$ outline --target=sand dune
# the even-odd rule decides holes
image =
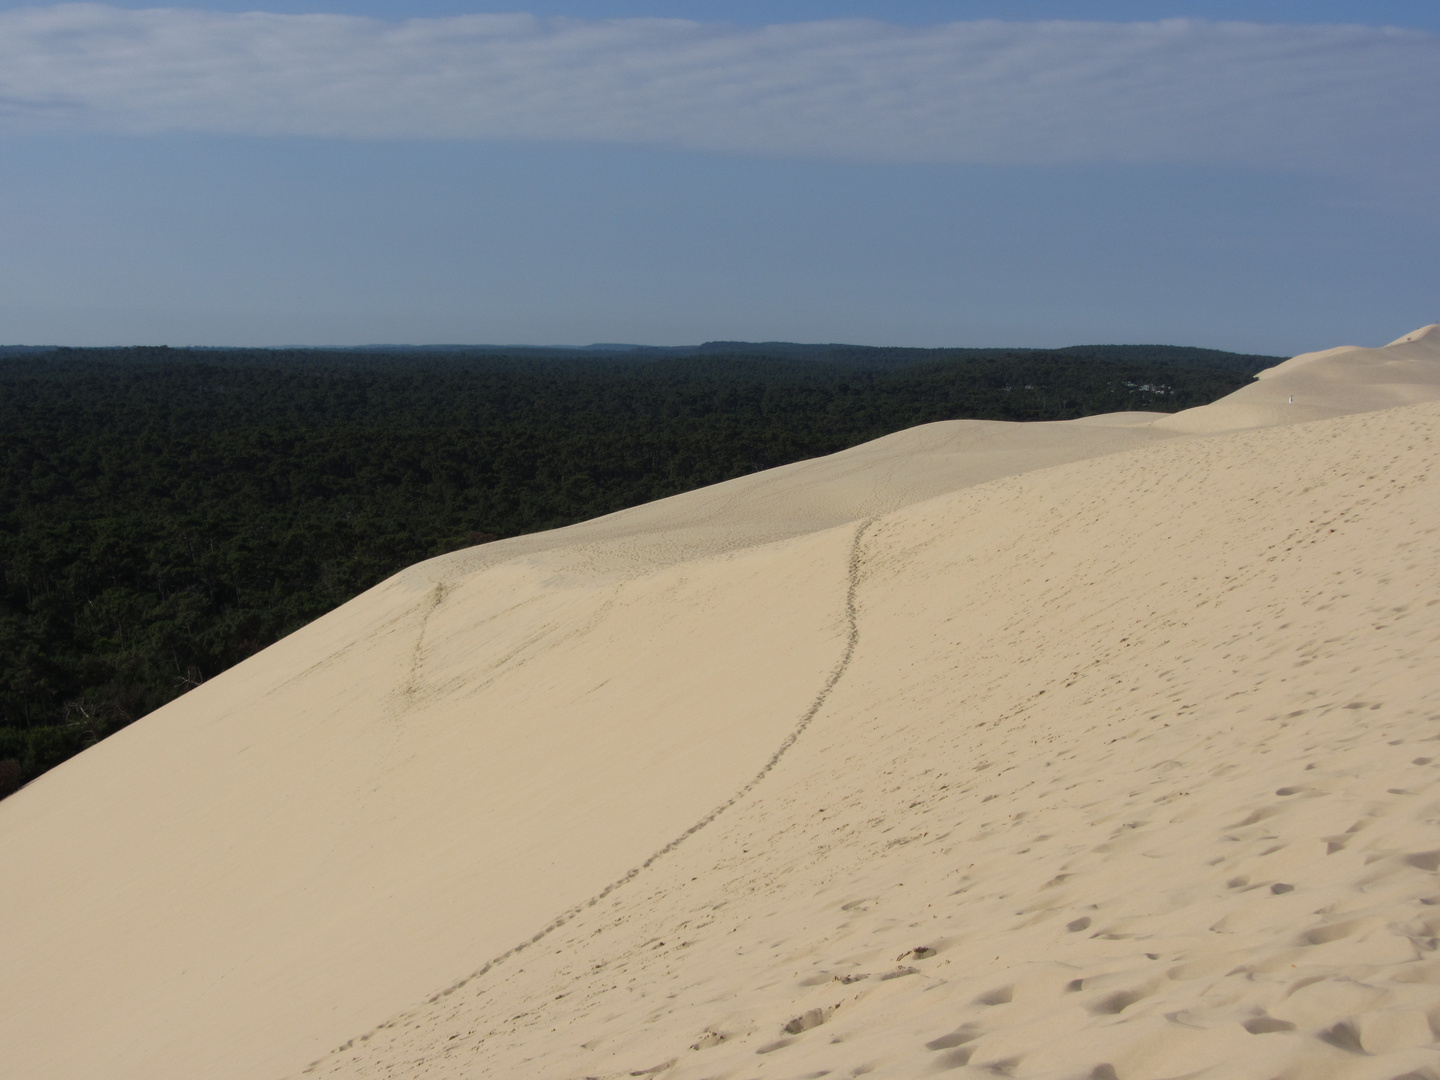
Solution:
[[[1404,336],[1380,349],[1346,346],[1297,356],[1261,373],[1255,382],[1215,403],[1161,419],[1153,425],[1158,429],[1177,432],[1202,433],[1277,425],[1369,411],[1434,399],[1438,392],[1434,360],[1440,347],[1440,325],[1432,324]]]
[[[0,1001],[6,1074],[27,1077],[447,1077],[987,1075],[1069,1078],[1440,1076],[1440,976],[1440,332],[1430,326],[1381,349],[1347,348],[1295,357],[1222,402],[1169,417],[1133,413],[1062,424],[941,423],[552,533],[493,544],[414,567],[0,802]]]

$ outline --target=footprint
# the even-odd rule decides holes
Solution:
[[[1084,916],[1068,923],[1066,927],[1068,931],[1073,933],[1085,930],[1091,925],[1092,921],[1090,917]]]
[[[930,1041],[924,1044],[926,1049],[932,1051],[948,1050],[974,1040],[980,1036],[981,1031],[971,1025],[965,1025],[951,1033]]]
[[[771,1053],[787,1047],[797,1040],[793,1038],[783,1038],[757,1048],[756,1053],[761,1055]]]
[[[633,1077],[642,1077],[655,1075],[666,1071],[674,1067],[677,1059],[672,1058],[655,1066],[641,1070],[631,1071],[629,1075]]]
[[[1009,1077],[1013,1076],[1023,1057],[1018,1056],[986,1063],[982,1066],[986,1071],[996,1076]]]
[[[1242,1026],[1252,1035],[1256,1035],[1295,1030],[1297,1026],[1290,1022],[1266,1016],[1262,1016],[1245,1021]]]
[[[937,951],[933,948],[926,946],[918,946],[901,954],[895,960],[902,961],[912,957],[915,959],[926,959],[935,956]]]
[[[1314,945],[1323,945],[1349,936],[1361,929],[1364,924],[1362,920],[1353,920],[1320,927],[1302,934],[1303,943]]]
[[[797,1035],[826,1023],[835,1011],[833,1007],[811,1009],[785,1023],[783,1030],[790,1035]]]
[[[880,981],[885,981],[919,973],[919,969],[909,966],[905,966],[880,976]]]
[[[1240,828],[1256,824],[1265,819],[1278,815],[1284,811],[1284,807],[1276,805],[1263,807],[1254,811],[1241,821],[1226,828]]]
[[[1403,860],[1410,866],[1427,871],[1434,872],[1440,869],[1440,850],[1432,851],[1407,855]]]
[[[1345,844],[1357,833],[1367,827],[1369,823],[1364,818],[1355,822],[1347,828],[1344,834],[1322,838],[1327,844],[1327,855],[1344,848]]]
[[[1349,1021],[1341,1021],[1320,1033],[1319,1038],[1323,1041],[1340,1049],[1357,1054],[1369,1054],[1362,1045],[1359,1033],[1353,1023]]]
[[[1097,1015],[1111,1015],[1118,1014],[1139,1000],[1144,995],[1131,991],[1118,991],[1092,1003],[1087,1007],[1090,1012]]]
[[[940,1071],[964,1067],[968,1064],[974,1051],[972,1047],[963,1047],[951,1050],[941,1055],[936,1064],[936,1070]]]
[[[992,1006],[1009,1003],[1013,1000],[1013,985],[1006,985],[987,992],[975,999],[975,1003],[988,1006]]]

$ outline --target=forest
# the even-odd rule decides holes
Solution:
[[[0,797],[417,560],[500,538],[553,528],[752,472],[837,451],[916,424],[949,419],[1057,420],[1126,409],[1173,411],[1213,401],[1282,358],[1160,346],[1095,346],[1056,350],[929,350],[720,342],[691,348],[250,350],[148,348],[0,350]]]

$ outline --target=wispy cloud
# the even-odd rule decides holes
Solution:
[[[859,159],[1053,163],[1105,161],[1280,165],[1344,169],[1373,154],[1429,165],[1440,159],[1440,37],[1423,32],[1348,26],[1269,25],[1178,20],[1138,24],[972,22],[920,28],[851,19],[756,28],[651,19],[602,21],[490,15],[391,22],[340,16],[237,15],[176,9],[132,11],[85,3],[0,13],[0,130],[184,131],[361,138],[505,138],[639,143],[721,151]]]

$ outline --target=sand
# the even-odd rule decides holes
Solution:
[[[1440,1076],[1440,951],[1440,332],[1432,326],[1380,349],[1345,348],[1293,358],[1222,402],[1169,417],[1132,413],[1062,424],[941,423],[552,533],[492,544],[414,567],[0,801],[1,1062],[14,1077],[447,1077],[991,1075],[1073,1078]]]

